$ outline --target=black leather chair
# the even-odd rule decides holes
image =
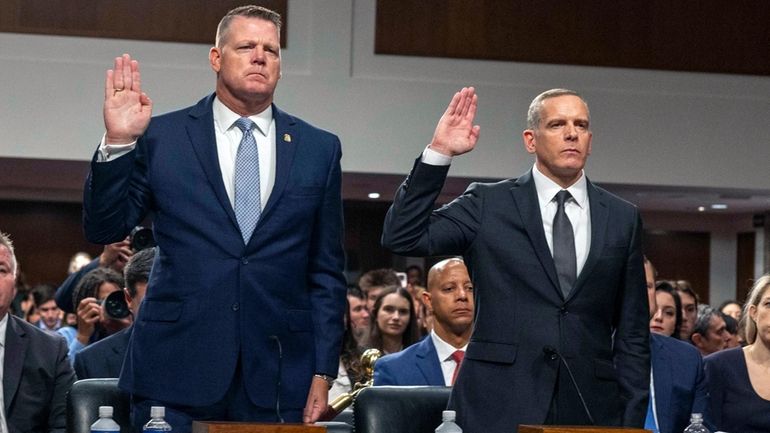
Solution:
[[[353,403],[354,433],[420,433],[433,432],[442,421],[442,411],[446,409],[451,389],[447,387],[421,386],[408,387],[378,386],[362,390]]]
[[[112,406],[114,410],[113,418],[121,427],[121,433],[127,433],[131,432],[130,423],[130,397],[118,388],[118,379],[86,379],[75,382],[67,395],[67,433],[89,433],[91,424],[98,419],[98,406]]]

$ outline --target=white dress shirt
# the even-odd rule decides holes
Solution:
[[[460,348],[456,348],[442,339],[431,329],[430,337],[436,349],[444,380],[446,386],[452,386],[452,378],[457,367],[457,364],[452,357],[453,353],[458,350],[465,352],[467,344]]]
[[[243,135],[241,130],[234,124],[241,116],[227,108],[216,96],[213,102],[213,113],[216,145],[220,169],[227,194],[231,204],[234,208],[235,173],[234,169],[237,150]],[[265,111],[248,117],[258,125],[252,132],[257,144],[259,157],[261,204],[263,211],[275,184],[276,158],[276,129],[271,105]],[[104,162],[111,161],[127,154],[135,148],[136,141],[126,144],[110,144],[105,142],[106,134],[102,139],[97,157],[97,162]]]
[[[573,197],[565,203],[565,211],[573,228],[576,252],[577,275],[579,276],[586,262],[591,242],[591,232],[590,205],[587,194],[587,182],[584,174],[581,170],[581,177],[567,189]],[[556,213],[558,206],[555,200],[556,193],[564,189],[539,171],[535,162],[532,173],[538,197],[538,201],[542,219],[544,232],[551,254],[553,254],[553,219]],[[439,166],[450,165],[452,157],[444,155],[426,146],[420,161],[427,164]]]
[[[4,433],[8,432],[5,409],[3,384],[4,374],[4,367],[6,338],[6,334],[9,318],[9,313],[6,313],[0,322],[0,433]]]

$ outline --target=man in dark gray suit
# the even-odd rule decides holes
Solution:
[[[536,158],[532,169],[520,177],[491,184],[472,184],[460,198],[433,212],[434,202],[442,188],[452,158],[474,149],[481,127],[473,124],[478,99],[472,87],[456,93],[437,126],[433,138],[398,191],[384,224],[383,245],[398,254],[413,256],[463,255],[476,289],[476,324],[448,406],[458,412],[458,422],[465,432],[515,432],[520,424],[620,425],[642,427],[646,414],[650,374],[648,312],[641,247],[642,223],[637,208],[591,183],[582,172],[591,149],[590,115],[586,102],[574,91],[556,88],[537,96],[529,107],[527,128],[523,133],[525,149]]]
[[[8,313],[10,305],[16,294],[15,284],[17,268],[17,263],[12,243],[8,236],[0,232],[0,358],[2,369],[2,384],[1,403],[0,430],[11,433],[46,432],[64,432],[66,426],[65,395],[76,378],[67,358],[68,349],[65,340],[61,336],[43,331]]]

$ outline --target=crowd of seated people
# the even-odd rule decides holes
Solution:
[[[660,432],[679,432],[688,424],[691,412],[703,412],[707,426],[716,431],[770,431],[770,313],[770,275],[757,280],[745,305],[730,299],[716,308],[700,303],[696,292],[687,281],[659,279],[651,263],[646,262],[650,315],[652,376],[647,428]],[[105,247],[103,254],[91,261],[80,259],[58,291],[66,290],[68,300],[59,305],[56,290],[48,284],[27,288],[19,276],[9,237],[0,237],[0,296],[4,290],[11,294],[1,306],[16,316],[6,322],[6,354],[14,352],[12,330],[36,330],[33,336],[42,353],[29,357],[29,362],[44,362],[57,370],[43,390],[51,401],[33,410],[48,411],[38,417],[54,430],[63,428],[65,392],[77,378],[118,377],[132,321],[146,289],[155,249],[133,252],[123,242]],[[330,402],[366,379],[361,357],[366,348],[377,348],[383,353],[374,370],[374,385],[420,385],[451,386],[460,367],[472,330],[475,305],[472,282],[461,258],[451,258],[435,264],[423,281],[421,269],[411,266],[402,278],[394,269],[378,269],[364,273],[357,284],[348,288],[344,343],[341,352],[338,375],[329,394]],[[122,320],[105,316],[103,302],[111,293],[120,291],[133,315]],[[26,419],[29,409],[16,409],[15,413],[6,413],[5,422],[23,426],[18,414]],[[34,383],[38,378],[22,378]]]

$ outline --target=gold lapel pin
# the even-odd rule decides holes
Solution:
[[[286,142],[291,142],[292,140],[291,134],[285,133],[283,137],[283,140]]]

